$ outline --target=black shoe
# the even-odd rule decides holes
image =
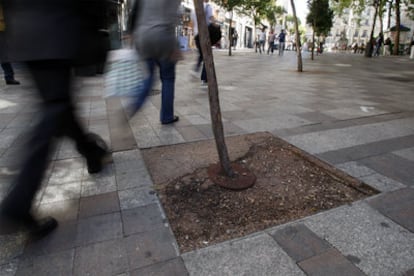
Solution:
[[[45,236],[51,232],[58,226],[58,222],[53,217],[47,217],[39,220],[35,220],[31,215],[29,215],[22,217],[16,217],[10,216],[6,214],[0,214],[0,218],[1,226],[0,235],[12,234],[21,231],[27,231],[32,238],[36,239],[41,238]]]
[[[174,116],[173,119],[173,120],[165,122],[163,122],[161,123],[165,125],[166,124],[170,124],[178,121],[179,119],[179,117],[178,116]]]
[[[6,80],[6,84],[9,85],[18,85],[21,83],[18,81],[13,79],[11,80]]]
[[[100,172],[102,169],[106,158],[109,154],[108,147],[104,140],[98,135],[90,132],[87,136],[86,142],[80,147],[78,147],[78,151],[86,158],[87,164],[88,173],[91,174]]]

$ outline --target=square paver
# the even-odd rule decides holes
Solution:
[[[80,219],[92,216],[101,215],[109,213],[118,212],[120,209],[118,196],[117,192],[112,192],[104,194],[81,198],[80,203],[80,208],[79,215]]]
[[[53,254],[38,256],[30,258],[25,259],[20,262],[16,275],[48,275],[52,276],[57,275],[68,276],[72,275],[73,264],[74,256],[74,249],[65,251]]]
[[[122,239],[116,239],[80,247],[76,249],[76,254],[74,264],[74,275],[117,275],[128,271],[128,260],[126,251]]]
[[[158,202],[158,199],[155,191],[149,188],[133,188],[135,189],[131,189],[120,191],[118,192],[120,201],[121,208],[122,210],[131,209],[139,207]]]
[[[330,244],[324,240],[319,237],[303,224],[298,225],[286,227],[271,234],[273,237],[279,244],[287,253],[291,257],[298,262],[322,253],[331,248]]]
[[[156,264],[151,266],[148,266],[144,268],[135,270],[131,272],[130,271],[130,276],[139,276],[143,275],[148,276],[183,276],[188,275],[188,273],[186,269],[182,259],[180,258],[174,258],[174,259],[159,263]]]
[[[157,203],[148,205],[132,209],[124,210],[122,213],[122,217],[124,229],[124,234],[127,235],[149,231],[154,228],[158,228],[162,226],[166,220],[164,215],[162,212],[161,208]]]
[[[388,217],[402,226],[406,228],[412,232],[414,232],[414,189],[410,188],[405,188],[378,196],[368,201],[369,205],[376,209],[384,215]]]
[[[103,215],[91,217],[85,219],[79,220],[77,232],[77,245],[85,245],[91,243],[102,242],[100,241],[110,240],[122,237],[122,225],[120,213],[112,213]]]
[[[124,239],[125,246],[128,252],[129,264],[131,270],[137,269],[174,258],[178,257],[178,252],[174,238],[168,228],[163,226],[150,231],[130,236]]]
[[[182,255],[183,260],[190,275],[204,276],[203,275],[209,276],[218,275],[222,276],[226,275],[230,276],[237,275],[273,275],[287,275],[292,276],[304,274],[295,263],[278,245],[268,234],[263,234],[253,235],[240,239],[226,242],[212,246],[196,251],[186,253]]]
[[[320,276],[329,276],[333,275],[338,276],[347,276],[351,275],[356,276],[360,275],[361,276],[366,275],[361,271],[335,249],[330,249],[323,253],[298,263],[299,266],[304,270],[307,275],[311,276],[315,275]]]

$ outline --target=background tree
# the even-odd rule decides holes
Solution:
[[[312,50],[311,59],[314,60],[314,55],[315,35],[320,36],[326,36],[329,32],[332,27],[333,23],[334,12],[329,5],[329,0],[308,0],[309,12],[306,19],[307,24],[311,25],[313,30],[312,41]]]
[[[396,30],[394,42],[393,53],[394,55],[398,55],[399,53],[400,27],[401,24],[400,19],[400,0],[395,0],[395,5],[396,23]]]
[[[406,7],[406,11],[408,16],[411,20],[414,20],[414,0],[405,0],[403,1]]]
[[[296,43],[297,63],[298,61],[297,68],[298,72],[303,72],[303,65],[301,53],[301,46],[299,29],[298,20],[296,14],[296,10],[294,0],[291,0],[291,4],[293,13],[294,23],[295,27]]]

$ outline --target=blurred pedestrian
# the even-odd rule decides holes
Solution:
[[[279,45],[279,56],[283,55],[285,45],[286,35],[283,29],[282,29],[280,34],[278,35]]]
[[[259,49],[261,55],[262,51],[265,52],[266,35],[266,29],[263,27],[259,34]]]
[[[236,48],[238,40],[238,33],[235,29],[232,35],[232,42],[233,50],[236,50]]]
[[[10,62],[1,62],[1,66],[3,70],[4,74],[5,81],[7,85],[18,85],[21,83],[15,79],[14,76],[14,71],[12,66]]]
[[[274,29],[271,29],[268,36],[268,47],[267,54],[269,55],[271,51],[272,55],[274,52],[274,43],[276,35],[275,34],[273,30]]]
[[[3,70],[4,74],[5,81],[7,85],[17,85],[21,83],[14,79],[14,71],[12,66],[10,62],[6,62],[5,59],[6,59],[5,54],[6,49],[5,48],[5,41],[4,34],[6,26],[4,19],[2,7],[0,3],[0,54],[1,66]]]
[[[150,75],[144,80],[144,84],[133,103],[129,115],[131,116],[137,112],[150,92],[154,81],[154,71],[157,65],[160,70],[160,78],[162,83],[161,96],[161,105],[160,120],[162,124],[169,124],[178,121],[179,117],[174,115],[175,68],[177,62],[181,57],[175,30],[179,17],[178,10],[181,0],[139,0],[133,9],[133,33],[134,41],[140,56],[144,59]]]
[[[202,70],[200,78],[203,86],[207,86],[207,77],[205,65],[203,62],[203,56],[201,48],[199,36],[198,31],[197,17],[196,16],[195,11],[193,11],[192,16],[193,26],[194,24],[195,35],[194,39],[195,39],[196,46],[198,50],[198,58],[192,74],[196,76],[199,71],[202,64]],[[207,24],[207,26],[213,23],[215,19],[214,19],[212,6],[210,5],[209,0],[204,0],[203,6],[204,6],[205,19]]]
[[[380,50],[384,42],[384,38],[382,32],[380,32],[375,42],[375,47],[374,51],[373,56],[379,56],[380,52]]]
[[[26,146],[20,170],[13,181],[9,191],[1,203],[0,208],[0,216],[1,232],[13,232],[23,228],[36,237],[40,237],[48,233],[58,226],[55,218],[49,217],[39,220],[32,215],[32,204],[34,197],[42,182],[47,167],[54,139],[63,136],[68,136],[75,141],[77,150],[86,158],[88,173],[97,173],[102,169],[104,158],[108,154],[105,142],[97,135],[85,132],[75,115],[71,92],[72,70],[74,62],[80,52],[80,45],[84,51],[87,47],[84,41],[80,41],[82,32],[88,31],[87,36],[93,37],[100,27],[96,22],[88,22],[96,18],[88,15],[84,18],[87,6],[79,6],[83,1],[63,0],[58,1],[40,0],[2,0],[6,25],[6,35],[8,46],[6,54],[10,61],[20,61],[25,63],[34,80],[41,103],[39,112],[40,120],[31,133]],[[94,47],[94,52],[90,52],[88,56],[94,56],[98,48]],[[90,9],[93,13],[96,9]]]

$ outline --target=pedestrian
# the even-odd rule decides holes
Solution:
[[[20,83],[19,81],[15,80],[14,75],[14,71],[12,66],[10,62],[6,62],[5,59],[6,59],[5,54],[6,49],[5,48],[5,41],[4,34],[6,26],[4,19],[2,6],[0,4],[0,54],[1,66],[3,70],[4,74],[5,81],[7,85],[19,85]]]
[[[154,80],[154,70],[157,65],[160,70],[160,77],[162,85],[161,94],[161,103],[160,120],[162,124],[169,124],[178,121],[179,117],[174,115],[175,70],[176,63],[181,57],[175,30],[179,17],[178,11],[180,0],[140,0],[138,5],[134,6],[133,11],[137,14],[132,16],[134,21],[132,27],[134,42],[141,58],[145,61],[149,75],[144,81],[143,86],[139,92],[131,107],[130,116],[136,113],[141,106],[151,90]]]
[[[57,221],[51,217],[40,219],[35,218],[32,213],[32,204],[34,197],[42,182],[48,162],[53,142],[57,137],[68,136],[75,141],[77,150],[86,158],[88,173],[98,173],[102,168],[104,159],[108,153],[106,144],[99,136],[85,132],[75,115],[71,92],[71,85],[73,64],[81,49],[86,49],[85,41],[80,41],[80,33],[90,29],[80,24],[88,22],[88,27],[97,25],[87,36],[92,38],[101,27],[94,22],[89,22],[95,18],[89,17],[82,17],[80,11],[87,12],[78,6],[79,2],[70,0],[50,1],[36,1],[35,5],[32,0],[2,0],[4,15],[7,28],[5,33],[8,44],[6,55],[10,61],[20,61],[25,63],[37,88],[38,95],[42,102],[39,110],[40,120],[32,131],[26,146],[20,170],[12,182],[10,189],[0,205],[0,222],[2,234],[14,232],[23,228],[36,238],[44,236],[57,227]],[[90,56],[95,56],[95,52],[89,52]]]
[[[373,56],[379,56],[380,52],[380,50],[384,42],[384,38],[382,32],[380,32],[375,42],[375,47]]]
[[[285,44],[286,35],[283,29],[282,29],[280,34],[278,35],[279,45],[279,56],[283,55]]]
[[[392,43],[390,37],[389,37],[385,40],[384,45],[384,56],[389,56],[391,53],[391,45]]]
[[[238,38],[238,33],[235,29],[232,36],[232,42],[233,50],[237,50],[236,49]]]
[[[269,55],[271,51],[272,55],[274,52],[274,46],[275,36],[276,36],[272,28],[269,33],[268,40],[268,47],[267,54]]]
[[[259,49],[261,55],[262,51],[265,52],[266,35],[266,29],[263,27],[259,34]]]
[[[3,70],[4,74],[4,78],[7,85],[18,85],[21,83],[15,79],[14,76],[14,71],[12,66],[10,62],[1,62],[1,66]]]
[[[207,77],[205,65],[203,61],[203,56],[201,48],[200,41],[198,33],[198,26],[195,11],[193,11],[192,15],[192,19],[194,27],[194,32],[195,36],[194,38],[198,52],[198,56],[196,64],[192,73],[191,71],[191,74],[196,76],[200,69],[200,68],[202,64],[202,70],[201,75],[200,77],[202,86],[207,86]],[[209,25],[214,22],[213,10],[211,4],[210,6],[209,0],[204,0],[204,4],[203,2],[204,8],[205,18],[207,25]]]

